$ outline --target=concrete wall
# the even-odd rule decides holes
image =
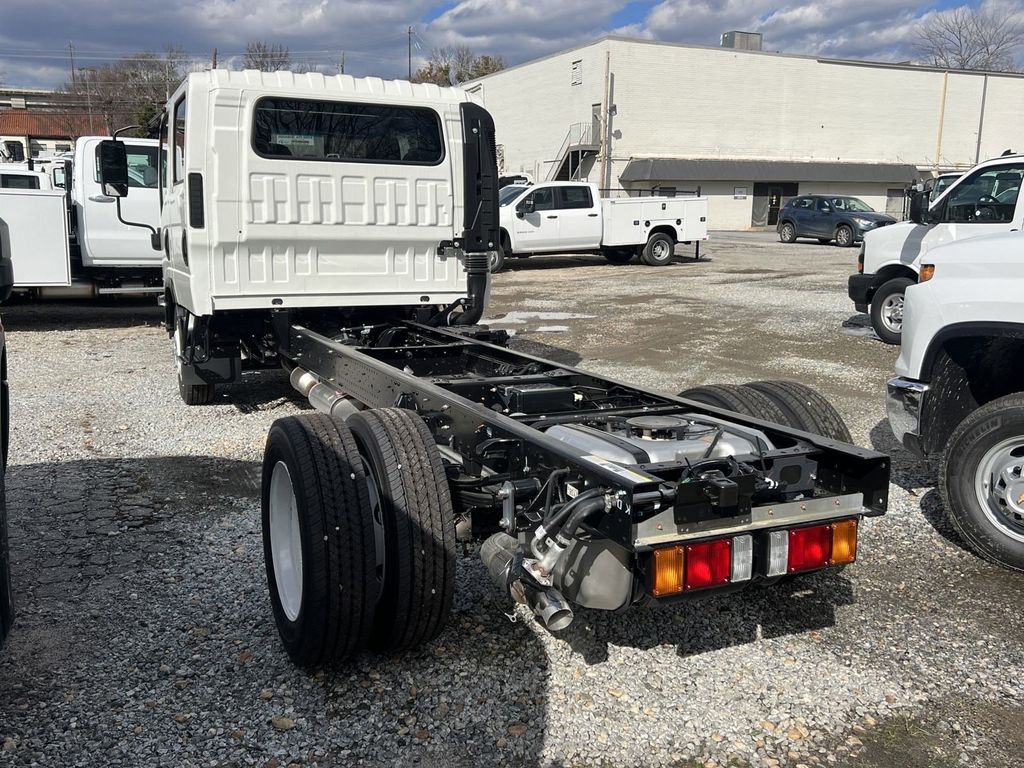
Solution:
[[[606,54],[609,58],[615,114],[611,119],[611,181],[613,188],[630,157],[646,157],[905,163],[922,168],[969,168],[977,160],[1000,155],[1007,147],[1024,152],[1024,76],[933,71],[919,68],[863,64],[729,49],[689,47],[607,37],[580,48],[506,70],[466,86],[478,87],[497,124],[497,141],[504,146],[507,171],[528,170],[544,180],[571,124],[591,121],[591,105],[602,101]],[[861,193],[856,185],[834,185],[826,190],[801,185],[801,190],[863,195],[872,206],[885,210],[885,184]],[[571,67],[574,60],[582,61],[582,85],[571,85]],[[722,201],[723,218],[739,221],[738,206]],[[599,182],[599,164],[595,163],[584,180]],[[732,198],[732,188],[747,182],[723,182]]]

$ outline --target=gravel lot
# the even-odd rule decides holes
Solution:
[[[293,669],[279,645],[266,592],[259,527],[258,465],[266,432],[273,419],[307,409],[280,374],[249,377],[215,406],[189,409],[178,400],[167,340],[156,309],[144,303],[5,307],[13,404],[8,496],[18,623],[0,658],[0,764],[64,766],[509,765],[572,766],[1011,766],[1024,754],[1024,579],[970,556],[946,524],[931,468],[896,451],[890,513],[863,526],[859,563],[840,574],[670,609],[635,610],[619,617],[581,610],[573,627],[555,639],[519,613],[515,624],[472,550],[460,562],[455,614],[439,642],[396,658],[365,655],[348,666],[311,675]],[[781,246],[772,235],[722,235],[705,247],[706,259],[657,268],[607,265],[600,257],[539,258],[513,263],[494,282],[491,323],[515,331],[514,345],[624,380],[672,392],[693,384],[789,377],[817,385],[845,416],[858,443],[894,450],[884,418],[883,390],[897,351],[874,340],[844,294],[855,251],[807,244]]]

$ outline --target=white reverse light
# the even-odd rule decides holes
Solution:
[[[767,573],[766,575],[770,577],[783,575],[787,573],[788,563],[788,531],[774,531],[769,534],[769,561]]]
[[[748,580],[752,577],[753,554],[753,540],[751,535],[743,535],[732,538],[731,582],[735,582]]]

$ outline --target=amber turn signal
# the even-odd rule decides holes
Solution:
[[[919,282],[925,282],[929,280],[934,276],[935,270],[935,264],[923,264],[920,271]]]
[[[684,587],[684,548],[680,546],[660,548],[654,551],[654,581],[652,593],[655,597],[659,597],[682,592]]]
[[[854,562],[856,558],[857,542],[857,519],[851,519],[837,522],[831,525],[832,537],[831,555],[829,561],[830,565],[841,565]]]

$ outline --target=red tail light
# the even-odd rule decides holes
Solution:
[[[831,555],[832,535],[831,526],[826,525],[794,529],[789,532],[787,572],[791,573],[822,568],[829,564]]]
[[[686,546],[686,557],[685,590],[691,590],[722,585],[729,582],[732,562],[731,539],[720,539]]]

